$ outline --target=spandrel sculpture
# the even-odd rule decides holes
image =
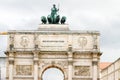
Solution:
[[[51,14],[47,16],[47,18],[44,16],[41,17],[42,24],[46,24],[48,20],[49,25],[50,24],[59,24],[59,21],[61,24],[65,24],[66,18],[67,17],[63,16],[60,21],[60,15],[57,14],[59,10],[59,8],[57,9],[55,4],[53,4],[53,7],[51,9]]]

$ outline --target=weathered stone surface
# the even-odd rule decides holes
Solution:
[[[8,46],[8,49],[10,49],[10,44],[13,44],[14,49],[20,51],[24,51],[22,50],[29,51],[34,50],[36,46],[39,49],[37,50],[44,51],[66,51],[68,50],[68,46],[71,45],[74,52],[75,51],[92,51],[96,49],[98,52],[99,50],[99,32],[95,31],[69,31],[71,30],[64,31],[66,27],[67,29],[68,27],[68,25],[41,25],[40,29],[41,28],[49,29],[46,31],[41,29],[41,31],[38,30],[34,31],[9,31],[10,37],[11,35],[10,40],[9,44],[10,43]],[[49,30],[52,29],[56,29],[54,28],[59,29],[55,31],[53,31]],[[63,29],[62,31],[61,31],[58,30]]]
[[[7,73],[7,80],[42,80],[42,75],[46,69],[54,67],[59,69],[63,72],[65,80],[97,80],[99,71],[98,65],[100,56],[99,41],[99,32],[95,31],[71,31],[68,29],[68,25],[41,25],[38,30],[26,31],[25,30],[19,31],[9,31],[9,41],[8,48],[6,52],[7,57],[8,55],[7,64],[7,71],[9,71],[9,73]],[[10,49],[10,44],[14,44],[13,49]],[[98,62],[96,64],[92,63],[94,62]],[[13,61],[12,62],[12,63],[9,62]]]
[[[66,24],[45,24],[47,25],[42,24],[44,25],[39,25],[39,26],[38,30],[41,31],[68,31],[70,29],[67,27],[70,27]]]

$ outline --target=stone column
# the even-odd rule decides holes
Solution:
[[[13,60],[9,60],[9,80],[13,80],[13,65],[14,61]]]
[[[34,80],[38,80],[38,56],[39,52],[37,51],[32,52],[34,53]]]
[[[93,61],[93,80],[97,80],[98,78],[98,67],[97,69],[98,62],[97,61]]]
[[[72,48],[73,47],[69,46],[68,53],[68,80],[72,80],[73,74],[72,76],[73,72],[73,57]]]
[[[98,80],[100,80],[100,74],[101,76],[100,71],[100,56],[99,56],[97,64],[97,68],[98,74],[97,73],[98,77]]]
[[[38,80],[38,62],[36,61],[34,61],[34,80]]]
[[[73,70],[72,71],[73,68],[72,61],[69,61],[68,64],[68,80],[72,80],[72,76]]]
[[[14,51],[10,51],[9,53],[8,51],[8,56],[9,68],[9,73],[8,71],[9,75],[9,80],[13,80],[13,77],[14,73],[13,75],[14,71],[13,67],[14,65],[14,54],[15,52]]]

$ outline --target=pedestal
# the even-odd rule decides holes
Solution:
[[[39,26],[38,30],[43,31],[68,31],[69,29],[68,25],[66,24],[43,24],[39,25]]]

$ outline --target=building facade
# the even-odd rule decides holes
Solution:
[[[75,31],[69,30],[69,25],[63,24],[41,24],[38,30],[23,30],[19,31],[19,30],[8,31],[9,37],[8,43],[8,48],[6,52],[7,58],[7,69],[6,80],[43,80],[42,77],[42,76],[45,71],[46,70],[50,68],[56,68],[62,71],[64,75],[64,80],[99,80],[99,64],[101,52],[100,54],[99,38],[100,34],[98,31]]]
[[[0,54],[0,80],[6,80],[6,57],[5,56],[1,56]]]
[[[118,59],[114,62],[109,65],[109,66],[101,70],[101,80],[120,80],[120,58]]]

